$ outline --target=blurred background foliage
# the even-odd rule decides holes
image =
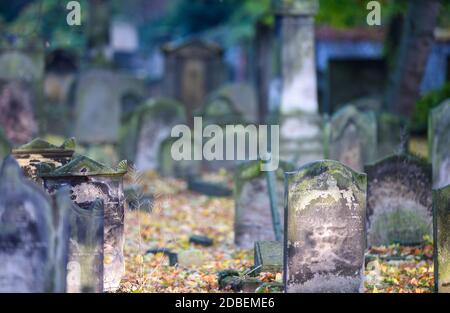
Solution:
[[[121,16],[137,23],[140,31],[140,39],[143,49],[165,40],[200,35],[214,39],[220,37],[224,45],[253,39],[255,22],[262,19],[267,23],[274,23],[269,14],[272,0],[172,0],[166,1],[162,13],[145,16],[146,10],[140,10],[149,0],[110,0],[111,11],[114,16]],[[66,22],[67,11],[65,7],[68,1],[54,0],[14,0],[14,1],[0,1],[0,27],[4,36],[31,36],[39,34],[48,42],[55,46],[64,47],[69,46],[76,49],[83,47],[85,40],[83,35],[85,23],[78,27],[69,27]],[[326,25],[338,28],[346,28],[362,26],[367,26],[366,21],[367,11],[366,6],[367,0],[345,0],[340,1],[320,0],[320,8],[315,20],[320,25]],[[382,13],[383,25],[387,25],[393,16],[405,13],[408,0],[378,0],[382,5]],[[444,0],[439,25],[445,28],[450,28],[450,0]],[[82,21],[86,22],[86,14],[87,0],[79,0],[82,8]]]

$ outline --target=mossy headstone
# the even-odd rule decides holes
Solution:
[[[38,167],[40,163],[46,163],[54,168],[67,164],[71,160],[74,153],[76,144],[74,138],[69,138],[60,146],[56,146],[40,138],[36,138],[30,142],[12,150],[12,153],[15,158],[24,172],[26,176],[40,183],[40,180],[37,176]]]
[[[251,249],[257,241],[272,241],[276,240],[274,231],[266,172],[261,170],[262,160],[247,162],[239,166],[235,171],[234,181],[235,215],[234,234],[235,232],[235,244],[242,248]],[[294,165],[282,162],[275,174],[276,178],[276,184],[274,192],[277,196],[278,201],[277,206],[281,221],[283,221],[283,207],[284,187],[283,182],[284,176],[284,172],[294,170]]]
[[[286,292],[332,292],[336,293],[345,292],[358,292],[362,289],[364,269],[364,256],[366,243],[365,230],[366,206],[366,193],[367,179],[365,174],[358,173],[336,161],[326,160],[307,164],[295,172],[286,173],[285,181],[286,185],[285,233],[284,248],[284,279]]]
[[[67,205],[70,201],[68,193],[62,190],[56,194],[53,201],[43,189],[33,182],[24,177],[21,169],[13,157],[9,156],[3,162],[0,173],[0,292],[66,292],[66,268],[68,256],[69,232],[69,211]]]
[[[429,125],[429,153],[433,169],[433,188],[440,188],[449,184],[450,184],[450,99],[449,99],[431,111]]]
[[[442,293],[450,293],[450,185],[442,188],[433,190],[434,230],[434,244],[435,248],[434,252],[435,276],[435,287],[437,292]]]
[[[254,265],[258,272],[268,272],[277,273],[282,271],[283,263],[283,243],[275,241],[259,241],[255,243],[254,250]]]
[[[128,139],[134,142],[135,155],[134,159],[137,170],[156,170],[160,167],[159,160],[162,143],[170,138],[172,127],[178,124],[185,124],[185,118],[183,105],[176,101],[169,99],[164,99],[150,99],[140,106],[135,112],[133,119],[137,120],[129,122],[136,125],[137,130],[134,134],[132,129]]]
[[[336,160],[357,171],[362,171],[365,164],[370,162],[375,159],[377,140],[376,118],[374,113],[370,111],[366,112],[360,112],[354,106],[350,105],[342,108],[332,116],[329,127],[328,148],[325,150],[329,152],[328,158]]]
[[[408,155],[394,155],[364,168],[368,178],[367,210],[368,224],[368,246],[386,245],[394,243],[405,244],[417,244],[423,242],[424,235],[432,235],[431,184],[431,168],[424,160]]]

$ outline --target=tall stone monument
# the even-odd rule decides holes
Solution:
[[[281,0],[276,2],[275,9],[278,24],[281,29],[281,68],[282,84],[280,110],[280,153],[286,157],[288,161],[301,165],[307,162],[323,158],[321,118],[318,112],[317,83],[315,63],[314,32],[314,16],[318,8],[318,2],[314,0]]]

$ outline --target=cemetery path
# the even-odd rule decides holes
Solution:
[[[145,172],[136,182],[129,178],[126,184],[138,184],[143,186],[143,195],[153,195],[152,207],[141,205],[140,211],[127,209],[125,220],[125,250],[126,272],[118,292],[220,292],[217,279],[217,273],[222,270],[233,269],[243,272],[253,266],[253,250],[239,250],[233,243],[234,204],[232,198],[212,198],[188,191],[185,181],[158,177],[154,172]],[[417,247],[402,247],[396,246],[372,248],[366,260],[366,292],[431,292],[434,284],[433,277],[432,248],[430,244]],[[170,266],[168,257],[161,253],[146,254],[147,249],[166,248],[178,255],[178,266]],[[192,235],[204,235],[214,240],[213,246],[207,247],[191,244],[188,239]],[[258,278],[265,282],[281,281],[281,274],[261,273]],[[145,204],[144,198],[140,202]]]
[[[154,194],[154,203],[150,213],[148,208],[126,212],[126,239],[125,243],[126,273],[119,291],[126,292],[218,292],[217,272],[223,269],[235,269],[240,271],[248,268],[252,265],[253,259],[252,251],[236,249],[233,244],[233,231],[234,209],[232,198],[212,198],[189,192],[184,182],[171,179],[162,179],[150,172],[143,176],[144,193]],[[166,248],[178,254],[178,266],[169,266],[168,258],[161,253],[153,254],[144,254],[150,248]],[[211,247],[205,247],[189,243],[189,237],[194,234],[207,236],[215,241]]]

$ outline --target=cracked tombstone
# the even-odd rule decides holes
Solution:
[[[450,100],[447,100],[439,106],[433,109],[429,117],[429,156],[430,154],[433,170],[433,188],[440,188],[450,184]]]
[[[54,195],[53,199],[40,187],[23,176],[22,171],[13,157],[9,156],[4,160],[0,173],[0,292],[65,292],[66,286],[66,268],[68,256],[69,230],[69,211],[68,206],[70,202],[67,190],[62,190]]]
[[[235,237],[235,243],[239,248],[252,249],[256,241],[272,241],[276,240],[272,218],[266,172],[261,171],[261,160],[247,162],[241,165],[236,169],[234,177],[235,219],[234,229]],[[278,212],[282,223],[284,214],[283,210],[284,188],[283,180],[285,171],[293,170],[294,166],[285,162],[281,162],[279,168],[275,173],[276,179],[275,191],[276,195]]]
[[[30,142],[17,148],[12,150],[12,154],[17,161],[24,172],[24,175],[35,181],[41,183],[41,180],[37,176],[38,167],[40,163],[44,163],[48,164],[54,168],[67,164],[71,160],[74,153],[76,144],[74,138],[69,138],[60,146],[55,146],[40,138],[36,138]]]
[[[336,160],[357,171],[363,171],[364,165],[370,162],[374,159],[376,151],[377,139],[376,118],[374,112],[360,112],[353,106],[349,105],[341,109],[333,115],[329,123],[327,141],[328,149],[324,148],[329,154],[329,159]]]
[[[440,293],[450,293],[450,185],[442,188],[433,190],[433,202],[434,232],[434,250],[435,290]]]
[[[123,250],[124,238],[124,203],[125,199],[123,189],[123,176],[127,171],[127,161],[121,161],[116,169],[110,168],[84,156],[78,156],[65,165],[55,169],[42,167],[40,171],[39,175],[44,181],[44,186],[50,194],[64,186],[70,186],[72,201],[78,206],[82,208],[87,208],[91,207],[92,214],[98,214],[98,208],[94,210],[97,206],[92,207],[95,201],[102,200],[104,204],[103,208],[104,212],[103,251],[103,291],[114,291],[118,288],[125,269]],[[98,229],[99,226],[94,225],[92,229]]]
[[[432,219],[431,168],[425,161],[409,155],[396,155],[384,159],[374,164],[365,167],[368,179],[367,210],[368,225],[367,236],[369,246],[388,245],[394,243],[408,245],[422,243],[424,235],[432,235]]]
[[[307,164],[295,172],[286,173],[285,181],[286,187],[285,233],[284,248],[284,279],[286,292],[358,292],[362,290],[364,270],[366,197],[366,175],[358,173],[336,161],[326,160]]]

